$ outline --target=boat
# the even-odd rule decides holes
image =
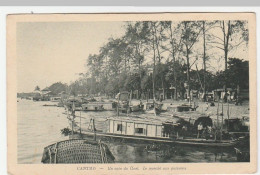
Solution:
[[[50,100],[52,102],[59,102],[61,99],[61,97],[51,97]]]
[[[74,164],[83,163],[114,163],[115,158],[108,148],[108,146],[100,141],[96,141],[96,138],[92,139],[83,139],[81,136],[81,128],[77,128],[77,124],[74,119],[76,118],[75,111],[76,111],[75,102],[72,102],[72,107],[67,109],[67,117],[71,125],[71,131],[69,128],[65,128],[60,131],[64,134],[70,134],[70,136],[74,136],[74,134],[77,134],[77,138],[74,138],[67,140],[60,141],[52,144],[44,148],[43,154],[41,162],[45,164],[62,164],[67,163],[71,164],[76,163]],[[77,130],[80,130],[79,135],[77,131]]]
[[[67,163],[71,164],[76,163],[114,163],[115,158],[111,152],[106,144],[96,141],[92,140],[76,139],[69,139],[71,140],[66,140],[55,143],[48,146],[44,148],[43,154],[41,162],[45,164],[63,164]]]
[[[129,102],[130,96],[129,92],[125,91],[118,93],[116,97],[117,101],[117,112],[125,113],[129,112]]]
[[[250,154],[249,150],[244,151],[235,147],[234,149],[235,149],[237,160],[239,162],[249,162],[250,160]]]
[[[249,162],[250,160],[250,145],[249,143],[250,139],[249,135],[247,136],[240,137],[241,141],[242,140],[239,144],[234,147],[234,149],[236,153],[237,161],[240,162]]]
[[[130,105],[130,106],[129,109],[130,107],[130,112],[138,112],[143,111],[144,105],[140,104],[136,105]]]
[[[180,131],[180,124],[171,122],[160,122],[155,119],[153,120],[148,118],[146,119],[139,118],[137,117],[129,116],[127,117],[111,117],[107,118],[106,123],[107,128],[103,131],[99,131],[95,129],[94,121],[92,129],[88,130],[82,130],[82,134],[83,138],[95,138],[107,141],[114,140],[121,140],[128,141],[132,142],[132,141],[140,143],[141,142],[152,142],[174,144],[194,146],[219,147],[231,147],[235,146],[238,142],[238,140],[225,139],[219,140],[220,139],[202,138],[197,138],[197,135],[195,131],[195,136],[190,136],[182,137]]]
[[[57,105],[55,104],[45,104],[42,106],[50,106],[57,107]]]
[[[105,110],[102,104],[95,102],[90,103],[82,104],[82,110],[85,111],[104,111]]]
[[[64,104],[62,100],[59,100],[58,105],[57,103],[57,107],[64,107]]]
[[[195,110],[199,107],[194,105],[194,108],[192,105],[188,104],[174,105],[171,104],[171,105],[167,107],[167,111],[174,112],[184,112],[193,111],[197,111]]]
[[[154,101],[152,102],[146,102],[146,111],[144,112],[151,114],[158,115],[162,112],[162,108],[163,104],[161,103],[159,103]]]
[[[76,111],[81,111],[82,109],[82,103],[80,99],[74,98],[68,98],[65,102],[64,100],[64,105],[65,109],[71,110],[73,106],[73,104]]]
[[[115,110],[114,103],[112,102],[96,101],[95,102],[91,102],[85,103],[82,104],[82,110],[85,111],[111,111]]]

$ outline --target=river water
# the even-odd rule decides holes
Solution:
[[[45,104],[56,104],[53,102],[34,102],[31,100],[20,100],[17,102],[18,116],[18,163],[29,164],[40,164],[44,147],[45,147],[56,142],[68,139],[68,137],[62,135],[60,130],[70,126],[66,117],[64,108],[49,106],[42,106]],[[167,147],[158,151],[145,151],[145,144],[123,143],[106,143],[115,158],[115,163],[156,163],[193,162],[236,162],[236,157],[234,149],[209,149],[198,147],[182,147],[184,146]],[[86,128],[89,124],[89,119],[94,117],[96,122],[96,129],[101,130],[105,127],[104,122],[107,117],[117,114],[113,111],[107,111],[105,112],[77,112],[76,115],[81,116],[82,120],[81,125]]]

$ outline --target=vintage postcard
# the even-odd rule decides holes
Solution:
[[[52,174],[58,175],[87,174],[164,174],[255,173],[257,168],[256,63],[256,19],[254,13],[132,13],[118,14],[11,14],[7,16],[7,99],[8,143],[8,173],[14,175],[37,174],[41,175]]]

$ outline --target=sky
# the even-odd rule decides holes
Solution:
[[[86,72],[85,64],[89,54],[98,53],[100,47],[105,44],[110,37],[120,37],[124,33],[123,22],[52,22],[35,22],[31,23],[27,22],[28,23],[17,23],[17,74],[18,92],[32,92],[37,85],[42,89],[56,82],[70,83],[72,81],[77,79],[79,73]]]
[[[93,54],[98,53],[100,47],[101,47],[107,42],[110,37],[116,38],[122,36],[124,33],[124,22],[108,22],[35,22],[17,23],[17,84],[18,92],[32,92],[37,85],[42,89],[56,82],[69,83],[75,80],[79,77],[79,73],[84,73],[88,70],[85,65],[89,54]],[[223,51],[213,49],[206,52],[211,55],[211,61],[208,65],[217,70],[223,68],[223,63],[217,59],[220,58],[224,55]],[[229,57],[236,57],[248,60],[247,55],[248,55],[247,50],[243,52],[243,46],[229,53]],[[221,31],[214,30],[213,33],[220,35]],[[194,50],[202,53],[199,49],[194,46]],[[198,68],[201,68],[202,64],[198,64]],[[198,45],[201,45],[200,40]]]

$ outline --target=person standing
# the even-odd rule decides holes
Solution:
[[[203,130],[203,126],[201,122],[200,122],[197,127],[198,133],[197,137],[198,139],[201,135]]]

